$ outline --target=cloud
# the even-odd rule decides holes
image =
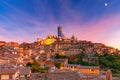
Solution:
[[[53,22],[56,22],[51,19],[50,22],[46,21],[45,22],[38,19],[38,17],[39,17],[41,16],[36,16],[34,17],[28,13],[24,11],[19,9],[12,5],[7,2],[4,2],[6,6],[10,8],[10,9],[15,12],[11,12],[10,14],[10,11],[6,12],[7,14],[6,16],[2,15],[0,15],[0,17],[2,20],[0,24],[1,29],[0,30],[0,35],[5,36],[0,38],[2,39],[0,40],[5,40],[9,41],[8,40],[12,41],[12,40],[16,41],[21,42],[25,41],[32,42],[35,40],[36,40],[37,37],[41,37],[44,38],[47,34],[52,33],[54,33],[53,29],[54,30],[56,30],[51,27],[57,24],[53,23]],[[40,12],[39,10],[38,12]]]
[[[89,40],[95,42],[101,42],[111,46],[118,47],[120,46],[119,42],[120,38],[119,33],[120,35],[120,28],[119,30],[120,22],[119,24],[120,18],[120,14],[114,13],[110,14],[104,13],[101,18],[96,17],[92,17],[89,21],[83,21],[84,17],[82,16],[84,15],[82,12],[74,10],[71,7],[69,1],[66,2],[66,1],[59,0],[60,3],[59,3],[61,7],[59,12],[60,15],[57,21],[54,14],[53,16],[53,14],[51,10],[50,12],[47,5],[47,1],[45,2],[39,2],[39,0],[36,1],[35,0],[32,6],[35,10],[35,14],[31,14],[21,9],[19,9],[11,4],[7,2],[4,2],[6,6],[10,8],[12,10],[10,11],[6,11],[6,16],[1,14],[0,15],[0,20],[1,18],[0,25],[0,40],[15,41],[22,42],[26,41],[27,42],[31,42],[35,41],[37,37],[40,37],[45,38],[46,35],[50,33],[52,34],[56,34],[57,36],[57,27],[58,25],[62,25],[63,27],[63,32],[66,36],[70,37],[70,36],[74,35],[79,38],[77,39],[84,40]],[[45,4],[42,4],[43,3]]]
[[[85,23],[75,24],[73,23],[75,22],[68,22],[70,23],[65,25],[68,26],[70,26],[63,31],[68,32],[66,33],[65,34],[70,37],[72,35],[74,35],[78,37],[78,39],[83,40],[89,40],[95,42],[99,42],[97,43],[101,42],[111,46],[119,48],[120,46],[120,44],[118,44],[120,41],[120,35],[119,37],[120,31],[120,27],[119,29],[120,23],[119,24],[120,18],[120,14],[113,14],[111,15],[104,16],[99,19],[95,18],[97,19],[92,18],[94,19],[91,19],[91,21]]]

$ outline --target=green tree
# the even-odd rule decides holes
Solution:
[[[60,69],[61,63],[55,63],[55,66]]]
[[[28,65],[31,69],[33,73],[36,72],[40,72],[40,64],[35,60],[33,60],[33,63],[29,63],[31,62],[27,63],[26,67],[27,66],[28,68]]]

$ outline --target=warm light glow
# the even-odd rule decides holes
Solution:
[[[53,43],[53,40],[52,35],[48,35],[44,41],[45,46],[46,45],[49,45]]]
[[[60,51],[59,53],[62,57],[63,56],[65,55],[64,51]]]
[[[47,45],[49,45],[53,43],[53,40],[51,39],[46,39],[45,41],[44,39],[44,44]]]

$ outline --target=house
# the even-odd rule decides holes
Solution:
[[[5,61],[5,59],[9,61],[9,63],[16,64],[22,62],[22,57],[18,54],[12,54],[8,53],[10,54],[4,54],[2,55],[2,59],[4,59]]]
[[[19,67],[19,79],[29,79],[30,77],[31,71],[30,67]]]
[[[26,65],[28,63],[32,63],[34,61],[30,58],[24,58],[23,60],[23,64]]]
[[[9,63],[9,60],[4,58],[0,58],[0,65],[7,64]]]
[[[80,77],[80,76],[76,71],[62,70],[56,69],[53,69],[49,70],[49,71],[46,76],[47,80],[81,80]]]
[[[0,41],[0,46],[4,46],[6,43],[5,41]]]
[[[82,73],[84,75],[99,75],[100,73],[100,69],[99,71],[100,67],[98,66],[84,66],[71,64],[66,64],[68,65],[65,65],[64,69],[66,69],[74,71],[78,71]]]
[[[43,68],[51,68],[55,66],[53,62],[45,60],[40,60],[39,63],[40,63],[40,67]]]
[[[68,64],[68,59],[53,59],[53,61],[55,65],[58,64],[60,68],[60,69],[64,69],[64,65]]]
[[[3,65],[5,66],[0,66],[0,80],[13,80],[17,79],[18,73],[18,69],[13,67],[9,65]]]
[[[46,76],[45,78],[46,74],[44,73],[31,73],[31,79],[29,80],[46,80]]]

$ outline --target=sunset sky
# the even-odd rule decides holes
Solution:
[[[37,37],[44,38],[45,38],[46,35],[50,34],[57,35],[57,28],[60,24],[63,28],[63,32],[67,37],[71,37],[72,35],[76,36],[79,40],[86,40],[94,42],[103,43],[109,46],[112,46],[120,49],[120,0],[0,0],[0,41],[8,41],[27,42],[31,42],[35,41]]]

